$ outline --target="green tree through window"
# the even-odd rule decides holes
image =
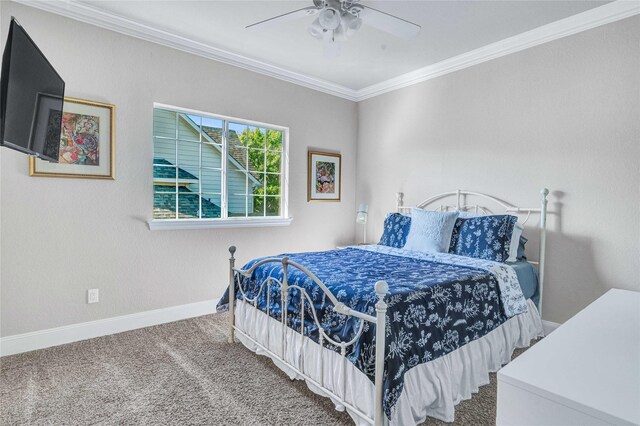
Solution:
[[[256,128],[251,129],[247,127],[238,137],[242,146],[247,146],[248,150],[249,163],[252,169],[259,173],[259,180],[263,186],[254,185],[252,193],[254,197],[254,212],[260,214],[264,211],[267,216],[279,215],[280,206],[281,182],[280,176],[282,157],[282,132],[277,130]]]

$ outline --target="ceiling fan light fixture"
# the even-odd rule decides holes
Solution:
[[[319,22],[319,18],[316,18],[308,28],[308,31],[310,35],[318,39],[322,39],[325,31]]]
[[[333,32],[333,41],[338,42],[342,42],[347,41],[347,37],[348,35],[345,28],[344,23],[343,21],[340,26],[335,30]]]
[[[356,33],[362,26],[362,19],[355,15],[350,13],[345,13],[342,19],[342,26],[346,37],[349,37]]]
[[[329,7],[327,7],[319,13],[318,20],[321,26],[326,30],[333,30],[337,29],[341,22],[341,18],[340,15],[336,9]]]
[[[362,0],[311,0],[314,6],[308,6],[248,25],[245,28],[252,30],[267,28],[277,24],[309,16],[317,16],[307,30],[316,39],[330,39],[333,44],[337,41],[344,41],[358,31],[364,23],[365,24],[403,39],[408,40],[416,37],[422,29],[420,25],[360,3]]]

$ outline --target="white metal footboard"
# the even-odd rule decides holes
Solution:
[[[320,279],[303,266],[291,261],[287,257],[263,259],[246,270],[235,268],[235,245],[228,249],[231,255],[230,260],[229,292],[230,328],[229,342],[233,344],[235,331],[274,358],[285,364],[308,382],[320,388],[327,394],[364,419],[377,426],[386,423],[383,408],[383,387],[384,369],[386,304],[384,298],[388,291],[388,284],[384,281],[375,282],[375,291],[378,298],[375,317],[350,308],[336,298]],[[305,371],[304,361],[299,368],[286,360],[287,347],[289,343],[286,338],[288,318],[289,291],[294,289],[300,292],[300,335],[304,337],[304,326],[305,304],[307,305],[318,328],[320,348],[325,342],[340,348],[342,379],[342,383],[339,390],[331,390],[324,386],[322,356],[320,360],[320,378],[318,382]],[[375,365],[375,408],[373,419],[353,405],[346,401],[346,377],[344,373],[347,348],[356,343],[357,339],[362,335],[365,321],[376,325]],[[263,291],[266,291],[267,303],[266,315],[270,316],[271,285],[277,284],[280,288],[282,323],[282,353],[275,353],[253,338],[235,325],[235,284],[236,282],[245,302],[257,307],[258,300]],[[325,294],[333,305],[333,310],[342,315],[354,317],[360,320],[357,330],[352,339],[346,342],[336,341],[327,335],[318,319],[314,305],[305,288],[288,284],[288,266],[297,268],[309,277]],[[248,297],[242,284],[242,277],[250,277],[256,268],[267,263],[281,263],[283,267],[283,281],[269,277],[259,284],[257,294],[252,298]],[[304,352],[304,345],[299,349]],[[301,345],[304,339],[300,339]]]

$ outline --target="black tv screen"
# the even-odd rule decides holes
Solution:
[[[12,18],[2,60],[2,72],[0,80],[0,141],[2,145],[53,162],[58,162],[65,83],[27,33],[14,18]]]

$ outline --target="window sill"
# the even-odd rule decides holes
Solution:
[[[195,220],[185,219],[177,219],[151,220],[147,222],[151,231],[162,230],[204,229],[213,228],[240,228],[286,226],[290,225],[292,218],[287,218],[276,217],[272,218],[252,218],[208,219],[199,219]]]

